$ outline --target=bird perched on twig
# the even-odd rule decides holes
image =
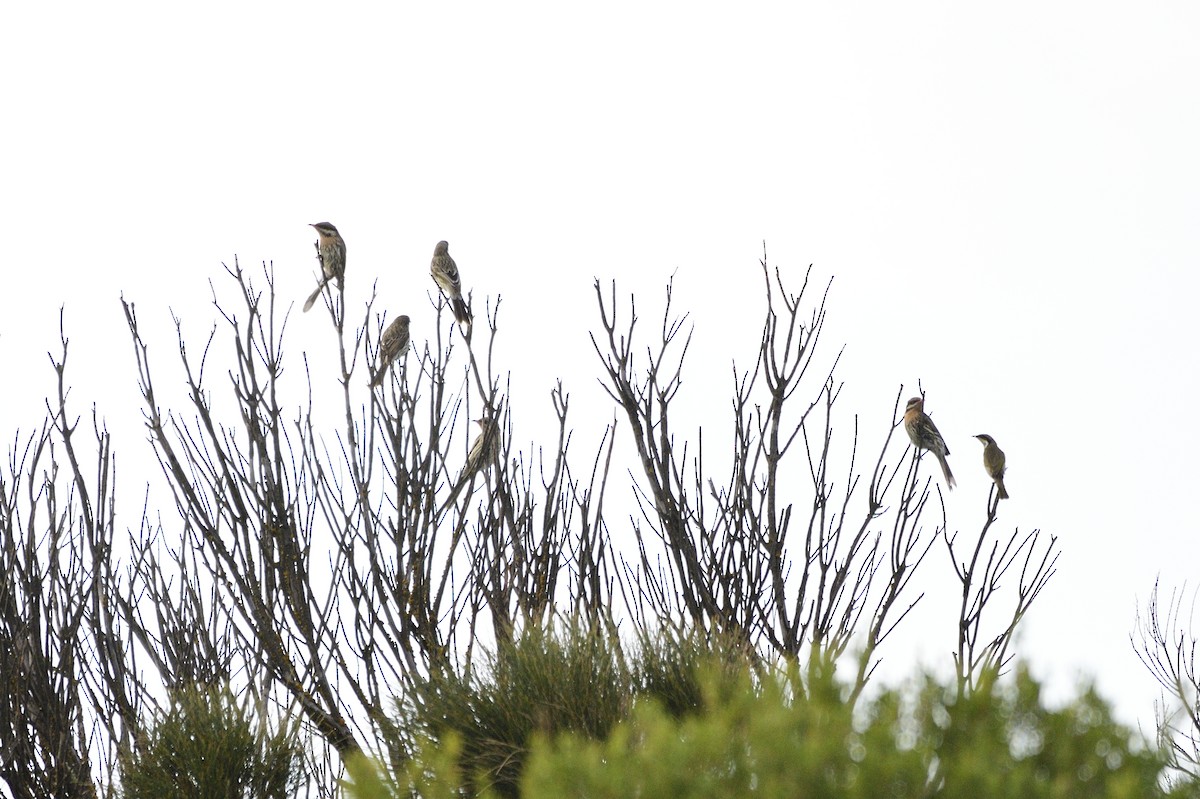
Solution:
[[[346,256],[346,244],[334,225],[327,222],[310,224],[317,232],[319,237],[316,247],[323,277],[314,291],[307,299],[302,310],[307,313],[329,281],[336,279],[339,290],[343,285]]]
[[[449,497],[443,505],[439,514],[452,504],[462,489],[480,473],[492,465],[500,454],[500,427],[498,421],[486,417],[476,420],[481,429],[472,446],[463,469]]]
[[[913,445],[919,449],[925,449],[934,454],[940,465],[948,486],[951,490],[956,484],[946,459],[950,452],[942,436],[930,417],[923,411],[923,397],[914,397],[907,402],[904,418],[904,426]]]
[[[448,242],[440,241],[435,247],[430,269],[431,275],[450,304],[457,322],[461,325],[468,324],[471,320],[469,310],[462,296],[459,272],[455,262],[448,252]]]
[[[1005,454],[998,446],[995,439],[985,433],[974,436],[984,444],[983,459],[986,472],[993,480],[998,490],[998,499],[1008,499],[1009,495],[1007,491],[1003,480],[1006,468],[1006,459]]]
[[[390,366],[408,347],[410,339],[410,333],[409,329],[410,319],[407,315],[400,315],[388,326],[382,334],[379,351],[377,372],[369,385],[373,388],[377,387],[383,382]]]

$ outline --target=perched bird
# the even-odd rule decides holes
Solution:
[[[410,319],[407,315],[399,315],[383,332],[380,344],[378,370],[370,384],[372,388],[379,386],[383,381],[392,362],[408,348],[410,337],[409,329]]]
[[[500,432],[499,424],[494,420],[485,417],[475,421],[480,428],[480,432],[477,436],[468,455],[463,475],[474,476],[494,463],[499,454]]]
[[[500,426],[496,421],[485,417],[475,421],[481,429],[472,446],[463,469],[449,497],[442,506],[443,511],[452,504],[460,492],[476,475],[490,467],[498,458],[500,450]]]
[[[930,450],[938,460],[949,488],[952,489],[956,484],[946,459],[950,452],[942,436],[930,417],[923,410],[923,397],[914,397],[907,402],[904,418],[904,426],[913,445],[919,449]]]
[[[1007,491],[1003,480],[1006,467],[1006,460],[1004,452],[999,448],[996,442],[990,435],[984,434],[974,436],[984,444],[983,459],[986,472],[993,479],[998,490],[999,499],[1008,499],[1009,495]]]
[[[448,243],[444,241],[439,241],[435,248],[430,269],[433,278],[450,303],[456,320],[460,325],[470,323],[469,311],[462,297],[460,277],[458,269],[453,259],[448,252]]]
[[[324,275],[317,287],[307,299],[302,310],[307,313],[329,281],[335,279],[339,288],[343,285],[346,255],[346,244],[333,224],[326,222],[311,224],[317,231],[319,239],[316,245],[319,261]]]

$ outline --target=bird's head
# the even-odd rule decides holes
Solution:
[[[981,441],[982,444],[986,446],[995,443],[994,439],[990,435],[984,434],[979,434],[974,437]]]
[[[443,240],[444,241],[439,241],[435,247],[434,256],[448,255],[448,242]]]
[[[923,397],[914,397],[907,401],[906,411],[915,409],[919,411],[923,409]]]
[[[480,427],[485,429],[491,424],[491,420],[499,418],[502,413],[502,401],[496,403],[495,407],[489,411],[485,406],[483,416],[475,421]]]
[[[398,323],[404,327],[408,327],[410,323],[410,317],[406,315],[400,315],[398,318]]]
[[[328,222],[319,222],[310,224],[318,233],[322,237],[333,237],[338,236],[338,232],[335,226]]]

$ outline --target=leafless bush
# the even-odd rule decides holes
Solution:
[[[642,479],[636,484],[641,521],[634,524],[639,556],[625,567],[622,588],[631,615],[644,627],[656,619],[685,618],[689,624],[743,640],[757,651],[802,658],[817,668],[831,669],[853,643],[858,649],[854,696],[862,690],[878,662],[876,652],[924,595],[912,581],[939,533],[948,535],[943,508],[932,536],[922,524],[932,496],[929,481],[919,480],[917,452],[907,461],[890,447],[900,421],[898,392],[890,424],[870,440],[861,432],[857,415],[849,432],[836,432],[835,407],[842,385],[834,375],[841,353],[821,372],[814,366],[826,315],[828,285],[815,303],[809,303],[811,268],[798,295],[789,293],[778,270],[769,269],[765,255],[761,263],[767,302],[758,355],[751,370],[734,371],[732,472],[720,482],[706,472],[701,455],[687,452],[694,439],[679,435],[670,417],[690,339],[685,317],[672,315],[670,285],[663,317],[646,345],[635,345],[638,317],[633,296],[624,322],[619,322],[615,285],[607,294],[596,282],[603,331],[591,339],[604,368],[606,390],[624,414],[640,460]],[[1024,588],[1013,626],[1053,570],[1037,570],[1033,587]],[[834,474],[832,454],[850,452],[845,474]],[[969,591],[977,575],[972,571],[962,575]],[[1012,627],[995,644],[1006,648]],[[666,557],[656,557],[658,542]]]
[[[954,655],[958,693],[960,697],[1004,670],[1014,656],[1011,650],[1016,627],[1055,572],[1059,553],[1056,536],[1045,542],[1037,529],[1023,535],[1015,530],[1008,537],[988,535],[996,521],[1000,500],[994,489],[989,496],[986,520],[968,559],[960,561],[955,548],[957,537],[944,533],[944,539],[961,588],[957,649]],[[1015,596],[1011,610],[991,636],[983,635],[985,611],[994,610],[1002,601],[1002,585],[1006,577],[1016,579]]]
[[[1197,659],[1197,638],[1192,631],[1191,616],[1194,611],[1194,601],[1187,609],[1188,619],[1183,618],[1185,589],[1173,589],[1164,608],[1161,602],[1159,585],[1156,581],[1143,616],[1138,619],[1130,641],[1138,658],[1159,683],[1165,695],[1156,705],[1156,724],[1160,746],[1167,754],[1170,766],[1194,780],[1200,777],[1200,663]]]
[[[546,410],[510,407],[508,379],[496,360],[502,307],[498,297],[468,327],[455,326],[439,301],[433,330],[413,326],[414,347],[400,356],[380,389],[369,389],[385,315],[373,290],[358,324],[348,326],[342,288],[326,302],[334,369],[303,361],[307,398],[297,402],[285,346],[289,312],[280,307],[271,268],[252,278],[236,262],[213,290],[214,324],[198,338],[175,316],[175,341],[166,349],[132,302],[123,300],[148,438],[175,508],[145,507],[138,529],[117,532],[114,525],[115,480],[110,438],[95,413],[88,452],[81,452],[67,405],[65,335],[55,366],[59,388],[43,428],[16,441],[0,489],[0,680],[9,688],[0,719],[0,772],[15,797],[112,794],[113,765],[172,691],[194,685],[232,686],[255,706],[306,724],[309,775],[328,794],[343,759],[363,749],[399,765],[410,750],[394,719],[395,699],[432,675],[468,668],[482,646],[561,621],[650,639],[663,627],[737,643],[759,659],[798,658],[824,673],[849,657],[856,698],[878,665],[879,649],[924,595],[915,577],[939,534],[955,553],[940,498],[919,471],[919,455],[894,446],[901,389],[887,421],[841,425],[837,353],[823,360],[818,347],[826,316],[828,285],[811,301],[810,271],[797,295],[762,258],[766,306],[752,367],[733,370],[730,472],[722,477],[708,470],[700,446],[718,425],[681,433],[674,414],[691,333],[668,299],[660,323],[643,335],[633,296],[619,314],[616,287],[595,286],[602,328],[591,339],[617,413],[583,473],[571,469],[570,397],[560,381],[548,398],[557,436],[544,447],[516,443],[522,419]],[[964,598],[957,659],[961,681],[1007,660],[1013,629],[1054,570],[1053,539],[1038,562],[1036,532],[985,550],[994,504],[971,561],[957,567]],[[1019,561],[1023,568],[1015,611],[995,638],[980,644],[980,620],[1003,575]],[[632,516],[605,497],[621,472],[613,457],[616,436],[630,435],[639,460],[629,472],[638,511]],[[475,417],[501,431],[494,464],[466,469]],[[184,405],[173,408],[161,398],[185,390]]]

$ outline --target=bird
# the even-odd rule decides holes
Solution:
[[[330,280],[336,279],[339,290],[343,285],[346,256],[346,244],[334,225],[326,221],[309,225],[316,229],[319,239],[316,245],[319,260],[323,273],[323,277],[314,291],[307,299],[303,307],[304,312],[309,311],[324,288]]]
[[[904,418],[904,426],[913,445],[919,449],[930,450],[938,460],[949,488],[953,489],[956,483],[947,462],[946,457],[950,452],[942,436],[930,417],[923,410],[923,397],[914,397],[907,402]]]
[[[456,320],[460,325],[469,324],[471,320],[470,314],[466,304],[462,297],[460,277],[458,269],[453,259],[448,252],[448,242],[441,241],[436,244],[430,268],[431,276],[437,284],[450,303]]]
[[[486,416],[475,421],[480,430],[469,452],[463,469],[449,497],[442,506],[442,512],[452,504],[460,492],[475,476],[489,467],[496,461],[500,450],[500,433],[499,424]]]
[[[984,445],[983,458],[984,466],[987,473],[993,480],[998,490],[998,499],[1008,499],[1009,495],[1007,491],[1003,480],[1006,468],[1006,459],[1005,454],[998,446],[994,438],[986,434],[980,434],[975,436]]]
[[[409,327],[410,319],[408,315],[399,315],[383,332],[380,345],[378,369],[370,384],[372,388],[378,387],[384,380],[391,363],[408,348],[410,337]]]

